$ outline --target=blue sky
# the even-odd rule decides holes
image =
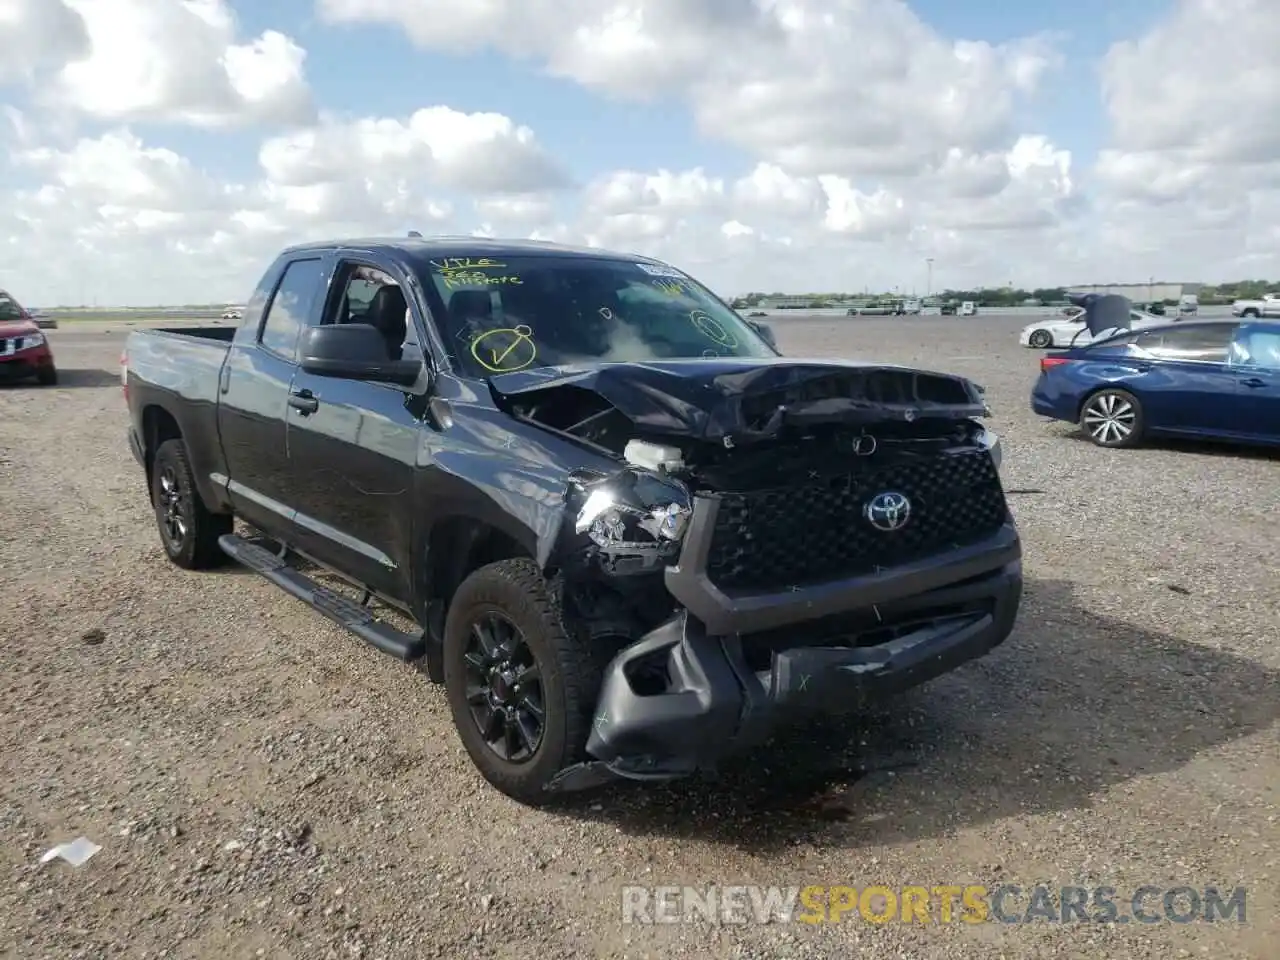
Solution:
[[[351,115],[402,116],[426,105],[445,104],[463,112],[496,111],[532,127],[554,155],[562,158],[581,181],[604,169],[685,169],[701,165],[715,171],[745,172],[754,161],[736,148],[701,136],[686,109],[673,99],[639,103],[608,97],[569,81],[548,76],[536,62],[514,60],[488,50],[455,57],[416,49],[400,31],[382,25],[330,26],[317,20],[312,0],[236,0],[243,35],[256,35],[264,29],[286,30],[308,49],[308,77],[323,109]],[[1167,0],[1061,0],[1022,7],[989,0],[915,0],[910,6],[927,23],[948,37],[999,43],[1038,33],[1053,34],[1066,63],[1034,102],[1023,108],[1023,130],[1046,133],[1074,152],[1081,164],[1089,165],[1107,134],[1097,74],[1098,63],[1112,42],[1139,35],[1169,9]],[[202,157],[211,169],[231,177],[252,177],[258,136],[254,132],[206,134],[165,129],[165,141],[177,150]]]

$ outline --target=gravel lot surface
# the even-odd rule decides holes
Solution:
[[[9,957],[577,957],[1232,958],[1277,956],[1280,865],[1280,535],[1280,456],[1199,446],[1104,452],[1027,410],[1037,355],[1014,343],[1022,318],[778,322],[786,353],[887,359],[970,375],[986,386],[1006,447],[1006,481],[1025,536],[1028,591],[1016,633],[997,653],[914,692],[852,730],[792,738],[717,782],[611,791],[561,811],[527,811],[487,788],[462,752],[441,691],[244,570],[184,574],[163,559],[140,472],[129,454],[116,365],[126,326],[82,323],[50,334],[65,381],[58,389],[0,388],[0,584],[0,869],[0,952]],[[1122,902],[1139,885],[1247,887],[1247,923],[872,925],[850,916],[837,925],[623,926],[619,891],[624,884],[998,884],[1115,886]],[[45,849],[83,834],[103,847],[84,867],[37,862]]]

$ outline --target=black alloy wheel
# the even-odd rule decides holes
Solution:
[[[216,514],[209,511],[199,494],[183,441],[175,438],[163,442],[155,454],[152,468],[151,493],[154,512],[162,545],[168,558],[179,567],[192,570],[215,568],[228,560],[218,543],[220,536],[233,532],[234,518],[229,514]]]
[[[155,505],[160,531],[170,554],[178,554],[184,549],[192,523],[191,491],[184,489],[174,465],[166,464],[157,471],[155,495]]]
[[[490,609],[483,612],[473,620],[464,654],[467,702],[473,720],[484,742],[500,759],[513,764],[526,763],[533,759],[542,743],[546,719],[540,667],[523,633],[501,612]]]

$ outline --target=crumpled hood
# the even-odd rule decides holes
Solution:
[[[32,335],[38,333],[39,329],[35,323],[29,320],[19,320],[17,321],[0,321],[0,338],[18,337]]]
[[[924,417],[956,420],[984,416],[988,412],[980,388],[966,378],[885,364],[778,358],[758,359],[732,358],[579,364],[496,375],[489,380],[497,402],[504,407],[516,403],[528,405],[557,392],[579,390],[597,394],[631,420],[642,433],[716,441],[748,442],[773,437],[786,425],[804,426],[821,423],[860,424],[912,421]]]

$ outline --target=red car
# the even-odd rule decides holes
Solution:
[[[0,291],[0,382],[12,382],[21,380],[34,379],[41,385],[52,385],[57,383],[57,372],[52,351],[46,337],[26,310],[4,291]]]

